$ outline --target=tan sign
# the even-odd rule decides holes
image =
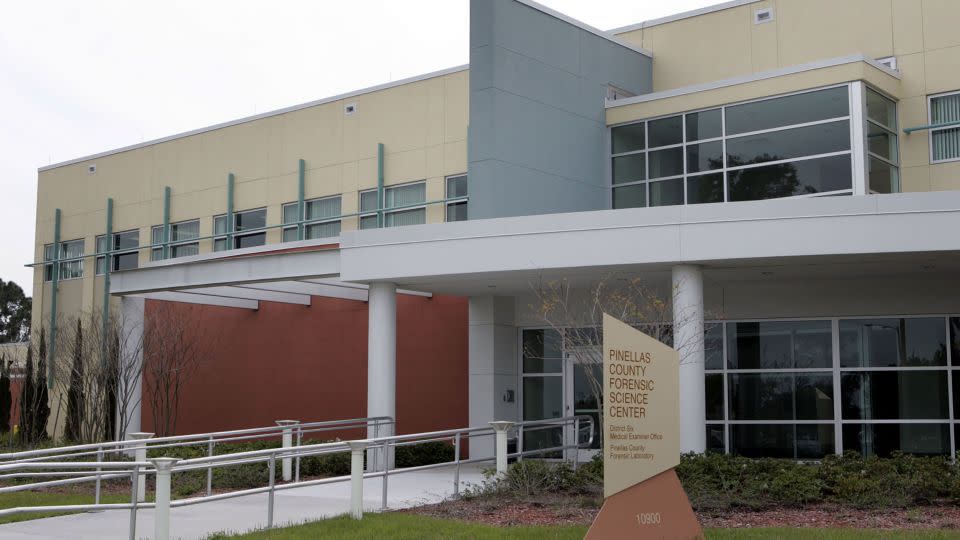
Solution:
[[[604,493],[606,498],[602,508],[587,533],[586,540],[637,538],[701,539],[703,534],[680,482],[673,468],[680,463],[679,435],[679,353],[639,331],[604,313],[603,326],[603,369]]]
[[[604,313],[603,322],[603,406],[604,496],[608,497],[678,465],[680,457],[679,440],[679,357],[678,351]]]

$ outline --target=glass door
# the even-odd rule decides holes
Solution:
[[[577,459],[581,461],[588,461],[601,450],[600,418],[602,389],[602,363],[600,347],[586,347],[566,351],[565,372],[565,416],[587,415],[593,418],[593,441],[589,448],[568,451],[568,459]],[[579,426],[579,434],[572,426],[566,430],[566,440],[568,445],[586,442],[590,437],[589,423]]]

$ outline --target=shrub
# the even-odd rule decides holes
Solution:
[[[453,461],[455,457],[454,448],[450,443],[438,441],[434,441],[407,446],[400,446],[395,448],[395,463],[397,468],[413,467]]]

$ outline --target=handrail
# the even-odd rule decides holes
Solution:
[[[274,495],[276,491],[302,487],[349,481],[357,482],[357,478],[381,478],[383,482],[381,506],[387,508],[388,480],[390,475],[447,467],[454,467],[454,494],[458,496],[460,487],[460,469],[462,465],[491,462],[497,459],[496,455],[463,459],[460,452],[463,438],[507,435],[489,425],[427,432],[274,448],[180,460],[171,467],[168,462],[160,472],[155,464],[165,460],[59,462],[20,460],[0,464],[0,472],[15,471],[35,471],[38,479],[62,474],[71,478],[0,487],[0,494],[91,481],[100,482],[101,478],[129,478],[131,483],[131,503],[92,504],[18,507],[0,510],[0,517],[30,512],[105,510],[123,509],[130,510],[130,538],[136,538],[136,509],[156,507],[160,515],[166,507],[178,507],[263,493],[268,493],[267,528],[273,527]],[[137,498],[137,484],[146,475],[163,473],[169,491],[169,474],[198,469],[211,469],[247,463],[266,462],[270,472],[276,471],[276,459],[292,459],[348,451],[354,454],[354,468],[351,475],[307,480],[297,480],[279,484],[274,481],[275,474],[270,475],[268,485],[216,494],[209,492],[205,495],[170,501],[168,493],[162,508]],[[590,447],[595,439],[596,429],[594,419],[587,414],[553,419],[513,423],[508,429],[518,437],[517,451],[505,454],[509,458],[521,459],[525,456],[542,455]],[[390,464],[389,451],[396,447],[435,441],[450,441],[454,448],[454,460],[398,469]],[[573,427],[574,440],[553,447],[524,450],[522,442],[523,434],[533,431]],[[384,452],[370,455],[367,472],[355,469],[357,451]],[[195,434],[190,436],[162,438],[167,440],[188,437],[204,442],[208,434]],[[261,428],[219,433],[259,433]],[[0,478],[23,477],[30,474],[15,473]],[[342,420],[312,424],[342,424],[349,421]],[[581,441],[581,433],[586,428],[589,435],[585,441]],[[387,417],[372,417],[367,420],[393,420]],[[133,441],[142,444],[150,439]],[[277,426],[289,429],[297,426]]]
[[[304,433],[326,431],[311,428],[355,429],[360,427],[393,424],[395,420],[388,416],[372,417],[302,423],[291,426],[283,426],[279,425],[193,434],[169,436],[145,439],[130,439],[41,449],[0,454],[0,464],[24,461],[35,461],[96,454],[95,450],[114,451],[127,451],[141,447],[154,448],[181,446],[208,442],[212,437],[215,442],[227,442],[255,438],[280,433],[292,427],[300,428]],[[163,444],[185,442],[185,444]]]

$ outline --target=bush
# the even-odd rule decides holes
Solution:
[[[438,441],[434,441],[407,446],[400,446],[395,448],[395,463],[397,468],[413,467],[448,462],[453,461],[455,457],[454,447],[450,443]]]

